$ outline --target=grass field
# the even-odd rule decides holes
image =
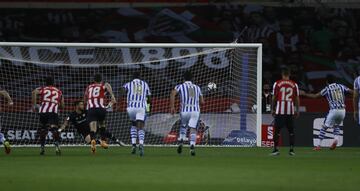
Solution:
[[[89,153],[89,148],[63,148],[62,156],[55,156],[53,148],[47,148],[46,156],[38,156],[39,148],[13,148],[11,155],[0,154],[0,191],[17,190],[21,191],[44,190],[51,191],[78,190],[108,190],[129,190],[133,191],[140,190],[150,191],[171,190],[200,190],[213,191],[242,190],[246,191],[253,190],[299,190],[304,191],[326,190],[340,190],[344,191],[359,190],[360,184],[360,148],[342,148],[332,151],[325,149],[319,152],[314,152],[309,148],[297,148],[295,157],[287,156],[287,148],[282,148],[281,156],[273,157],[267,156],[271,149],[261,148],[197,148],[197,157],[190,157],[187,147],[183,155],[179,156],[174,148],[146,148],[144,157],[129,155],[130,148],[124,147],[113,147],[108,150],[99,150],[95,156]]]

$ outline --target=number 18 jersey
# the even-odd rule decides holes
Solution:
[[[85,92],[85,98],[87,101],[86,109],[99,108],[105,108],[104,103],[106,87],[105,87],[104,83],[93,83],[88,86]]]
[[[62,96],[62,91],[57,88],[53,86],[45,86],[43,87],[39,87],[38,90],[40,93],[41,99],[40,97],[41,103],[41,107],[40,105],[39,113],[58,113],[58,107],[60,103]]]
[[[273,96],[275,96],[276,100],[276,109],[275,114],[278,115],[294,115],[295,111],[294,110],[294,103],[295,99],[299,96],[299,91],[298,86],[294,81],[290,80],[279,80],[274,83],[273,88]]]

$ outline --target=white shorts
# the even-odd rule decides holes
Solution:
[[[324,122],[324,124],[326,127],[333,128],[334,126],[338,126],[338,125],[342,124],[345,117],[346,112],[345,109],[333,109],[331,110],[330,110]]]
[[[200,112],[181,112],[180,115],[181,121],[181,125],[184,127],[196,128],[197,126],[198,120],[199,122]]]
[[[139,120],[141,121],[145,121],[145,108],[127,108],[127,112],[131,121],[135,121]]]

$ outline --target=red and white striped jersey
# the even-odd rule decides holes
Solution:
[[[57,88],[53,86],[43,86],[45,87],[40,87],[36,89],[40,92],[41,107],[40,105],[39,113],[58,113],[58,107],[61,101],[62,97],[62,91]]]
[[[85,99],[87,100],[87,104],[86,109],[97,108],[105,108],[104,103],[105,94],[106,88],[104,84],[105,83],[92,83],[94,84],[90,84],[86,89],[85,94]]]
[[[275,114],[278,115],[294,115],[295,111],[294,107],[294,103],[295,99],[299,96],[299,91],[298,86],[294,81],[290,80],[279,80],[274,83],[273,88],[273,96],[275,96],[276,100],[276,109]]]

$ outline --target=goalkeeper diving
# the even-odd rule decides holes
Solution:
[[[75,110],[68,115],[65,119],[65,120],[59,129],[59,132],[62,132],[65,128],[70,126],[75,128],[77,131],[83,138],[86,143],[89,144],[91,143],[90,130],[89,126],[89,122],[87,119],[87,113],[85,109],[84,102],[81,100],[79,100],[74,103],[75,107]],[[101,136],[101,141],[106,141],[107,143],[109,139],[115,139],[110,132],[106,131]],[[108,148],[106,146],[100,145],[104,148]],[[119,143],[118,139],[115,141]]]

